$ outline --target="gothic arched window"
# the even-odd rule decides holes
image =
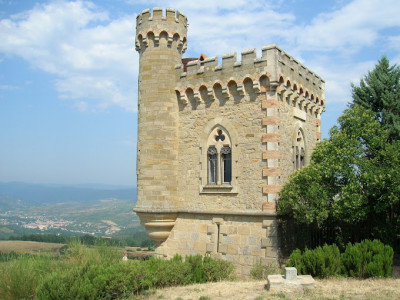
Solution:
[[[294,166],[296,170],[300,169],[305,166],[305,145],[303,133],[301,129],[299,128],[296,134],[296,138],[294,142]]]
[[[207,144],[208,145],[207,152],[207,183],[210,185],[230,185],[232,180],[232,155],[231,142],[228,134],[224,128],[218,126],[212,130],[209,136]]]

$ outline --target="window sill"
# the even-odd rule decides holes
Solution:
[[[209,185],[203,186],[202,190],[201,190],[200,194],[237,194],[237,192],[235,188],[231,185],[226,184],[224,185]]]

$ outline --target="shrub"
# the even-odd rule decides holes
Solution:
[[[353,245],[349,243],[341,257],[344,274],[353,277],[367,278],[372,277],[389,277],[392,275],[393,257],[393,249],[389,246],[384,244],[377,240],[369,241],[371,240],[365,240],[361,242]]]
[[[292,267],[296,267],[299,274],[310,274],[314,276],[323,278],[338,275],[341,269],[340,255],[340,251],[336,245],[329,245],[329,246],[325,244],[323,247],[318,247],[314,250],[310,250],[306,248],[303,255],[299,249],[297,249],[291,254],[290,259],[287,266]]]
[[[346,248],[344,253],[340,254],[338,247],[334,245],[319,247],[313,250],[306,249],[303,253],[298,249],[292,252],[287,266],[297,268],[299,274],[310,274],[317,277],[328,277],[343,274],[347,276],[363,278],[376,277],[390,277],[392,273],[393,257],[393,249],[377,240],[372,241],[365,240],[360,243],[353,244],[349,243]]]
[[[233,271],[233,267],[231,263],[224,261],[198,255],[196,256],[188,256],[184,263],[181,256],[176,256],[170,260],[165,260],[156,258],[152,258],[146,261],[132,261],[124,262],[120,261],[111,265],[107,265],[107,259],[105,264],[99,264],[92,259],[80,264],[73,268],[52,274],[43,279],[37,290],[37,299],[72,299],[76,298],[95,299],[114,299],[124,297],[129,297],[130,294],[142,292],[154,288],[189,284],[199,282],[214,281],[228,278]],[[82,262],[82,249],[74,249],[80,262]]]
[[[271,264],[262,264],[261,261],[257,261],[257,263],[253,265],[252,269],[250,271],[250,275],[253,279],[257,279],[259,280],[263,279],[267,279],[268,275],[273,274],[277,274],[281,273],[281,271],[277,266],[275,267]]]
[[[49,257],[44,256],[22,255],[18,255],[9,256],[9,261],[5,262],[1,262],[0,281],[0,299],[33,299],[35,294],[36,287],[38,283],[45,274],[52,272],[59,265],[63,264]]]

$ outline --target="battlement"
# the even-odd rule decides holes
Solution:
[[[218,57],[210,57],[201,62],[200,60],[190,61],[187,65],[187,71],[183,73],[183,66],[179,64],[175,66],[178,85],[176,89],[183,96],[187,89],[193,90],[196,95],[200,95],[196,91],[207,89],[210,96],[212,97],[214,86],[219,85],[228,97],[229,85],[233,84],[237,86],[238,94],[243,93],[246,81],[251,81],[255,92],[263,92],[270,88],[269,86],[278,87],[279,93],[294,94],[294,97],[303,97],[313,103],[322,111],[325,105],[325,81],[320,77],[277,46],[274,44],[262,47],[262,56],[257,58],[257,53],[255,48],[243,50],[241,53],[241,60],[238,62],[236,52],[226,54],[222,56],[222,64],[218,65]],[[265,78],[268,78],[268,84],[265,84]],[[198,101],[201,101],[201,97],[197,97]]]
[[[139,51],[145,50],[149,45],[151,40],[153,46],[158,47],[160,42],[163,38],[167,41],[166,44],[170,47],[175,40],[179,52],[184,53],[187,47],[186,46],[187,20],[186,16],[176,10],[167,8],[164,15],[163,10],[164,9],[156,7],[151,12],[151,9],[147,9],[138,14],[136,22],[136,36],[135,40],[136,50]]]
[[[175,21],[176,23],[180,23],[187,27],[187,17],[178,10],[177,10],[170,8],[166,8],[165,13],[164,15],[163,10],[163,8],[159,7],[155,7],[157,8],[143,10],[142,12],[137,15],[136,21],[136,25],[137,27],[143,24],[148,22],[169,21]]]

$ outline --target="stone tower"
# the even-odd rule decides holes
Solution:
[[[138,201],[135,211],[139,215],[151,238],[157,241],[164,241],[173,225],[176,218],[176,212],[178,173],[178,106],[176,100],[175,83],[175,65],[181,63],[182,55],[186,48],[187,20],[185,16],[171,9],[167,9],[165,17],[161,8],[154,8],[153,13],[148,9],[137,16],[136,50],[140,53],[138,100],[138,146],[137,151]]]
[[[262,47],[262,57],[257,57],[255,49],[243,50],[239,61],[236,53],[223,54],[220,66],[217,57],[181,58],[186,48],[187,18],[178,11],[167,9],[165,14],[160,7],[140,12],[137,18],[136,47],[140,56],[138,112],[139,118],[137,174],[138,172],[138,198],[135,210],[150,237],[159,243],[156,253],[160,256],[171,257],[177,253],[182,255],[203,254],[234,262],[240,275],[248,276],[254,263],[278,264],[279,250],[279,238],[276,208],[279,192],[291,173],[307,164],[310,160],[312,151],[320,139],[321,114],[325,109],[324,80],[275,45]]]

